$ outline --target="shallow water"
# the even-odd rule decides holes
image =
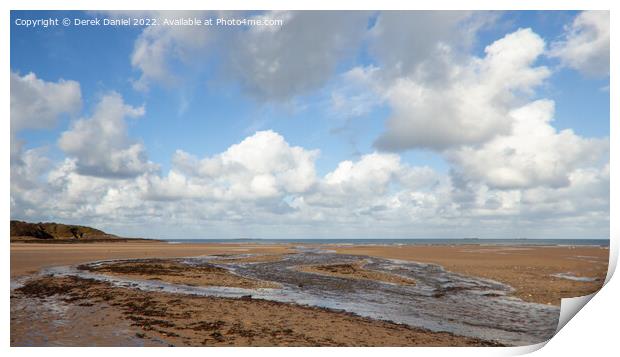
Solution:
[[[513,290],[505,284],[485,279],[468,277],[445,271],[441,266],[404,261],[338,254],[298,246],[299,253],[285,256],[283,260],[272,262],[215,264],[242,276],[276,282],[283,286],[278,289],[249,289],[222,287],[200,287],[172,284],[159,281],[145,281],[101,275],[68,267],[49,268],[46,273],[64,275],[68,274],[108,281],[120,286],[128,286],[142,289],[209,296],[236,297],[247,295],[257,298],[344,310],[363,316],[397,322],[438,331],[446,331],[460,335],[492,340],[511,345],[524,345],[538,343],[551,337],[555,331],[560,311],[558,307],[525,302],[513,297],[505,296]],[[416,280],[414,287],[369,280],[344,278],[297,271],[296,266],[315,264],[356,263],[361,260],[366,261],[365,268],[399,275]],[[185,264],[199,264],[223,257],[207,256],[181,259]],[[243,254],[229,257],[236,258],[247,256]],[[105,261],[92,264],[106,264]]]
[[[575,276],[570,273],[558,273],[556,274],[552,274],[551,276],[559,278],[561,278],[569,280],[584,282],[590,282],[598,280],[596,278]]]

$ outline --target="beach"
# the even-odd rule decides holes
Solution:
[[[84,243],[80,244],[16,243],[11,243],[11,277],[33,273],[42,268],[58,265],[78,264],[98,260],[112,259],[180,257],[219,254],[248,253],[264,254],[269,253],[284,253],[290,250],[289,245],[223,244],[172,244],[154,241],[156,242],[116,243]]]
[[[434,245],[424,246],[350,246],[334,248],[337,253],[365,255],[438,264],[451,271],[465,275],[476,276],[496,280],[507,284],[516,289],[514,295],[524,300],[544,304],[560,305],[561,298],[587,295],[599,290],[606,276],[609,253],[608,247],[588,246],[526,246],[480,245],[456,245],[450,246]],[[554,276],[556,274],[566,274],[567,277],[584,278],[585,282]]]
[[[186,346],[491,346],[528,344],[550,337],[558,321],[560,298],[579,296],[595,292],[603,283],[607,269],[608,248],[595,246],[411,245],[317,245],[228,243],[170,244],[163,242],[120,242],[71,244],[11,243],[11,345]]]

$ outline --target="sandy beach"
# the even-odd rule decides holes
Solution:
[[[82,327],[95,326],[103,321],[103,331],[90,341],[83,341],[83,345],[113,345],[119,341],[110,341],[109,320],[123,320],[121,324],[125,329],[123,342],[127,345],[166,346],[397,346],[474,346],[497,345],[490,342],[443,333],[432,332],[403,325],[363,318],[348,313],[330,311],[318,308],[253,299],[231,299],[212,297],[199,297],[176,294],[153,292],[144,292],[136,289],[116,288],[104,283],[83,279],[57,278],[45,278],[27,286],[18,293],[34,297],[48,299],[64,306],[69,302],[72,316],[69,321],[78,321]],[[33,319],[25,314],[16,313],[20,320],[13,325],[11,337],[12,344],[20,345],[29,339],[24,335],[32,329]],[[39,334],[58,333],[58,327],[51,324],[43,327]],[[53,300],[61,296],[63,300]],[[98,326],[89,328],[97,330]]]
[[[523,300],[537,303],[559,305],[562,298],[588,295],[600,289],[606,277],[609,254],[609,247],[577,246],[495,246],[473,245],[445,246],[345,246],[329,247],[339,253],[374,256],[438,264],[451,271],[462,274],[496,280],[512,286],[515,290],[514,295]],[[565,274],[569,277],[582,278],[589,281],[580,281],[554,276],[558,274]]]
[[[78,264],[98,260],[115,259],[164,258],[222,254],[254,253],[259,254],[278,254],[290,252],[290,245],[284,245],[223,244],[170,244],[163,242],[141,242],[131,243],[122,242],[118,243],[55,244],[39,243],[11,243],[11,277],[34,273],[43,268],[58,265]]]
[[[333,289],[347,301],[347,294],[386,288],[399,296],[401,289],[424,289],[426,271],[416,272],[418,279],[403,275],[401,270],[410,265],[390,266],[391,262],[412,262],[413,267],[435,272],[436,263],[443,279],[448,276],[471,285],[471,279],[491,279],[488,287],[485,280],[473,280],[485,286],[464,289],[483,292],[491,307],[504,314],[502,301],[515,297],[542,311],[544,306],[553,306],[545,313],[552,325],[561,297],[581,296],[595,291],[602,285],[607,269],[608,249],[594,246],[580,247],[493,246],[470,245],[450,246],[313,246],[301,261],[299,249],[289,244],[170,244],[160,242],[61,244],[11,243],[11,276],[17,287],[11,294],[11,345],[202,346],[480,346],[512,344],[510,333],[493,338],[493,329],[471,330],[460,327],[443,331],[351,313],[344,304],[340,309],[310,306],[303,296],[314,296],[319,289]],[[454,301],[466,301],[476,295],[463,295],[458,289],[446,288],[419,301],[431,301],[429,307],[454,305]],[[60,266],[71,266],[84,276],[71,275],[37,276],[36,272]],[[272,299],[269,291],[276,291],[283,286],[289,286],[288,293]],[[231,296],[208,296],[207,289],[222,289]],[[112,259],[121,260],[97,265],[90,262]],[[97,274],[110,280],[91,279],[88,274]],[[482,315],[476,317],[480,322],[490,317]],[[541,326],[541,331],[551,330],[552,326]]]

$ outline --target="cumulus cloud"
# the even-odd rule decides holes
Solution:
[[[385,11],[378,14],[376,22],[368,34],[368,38],[373,55],[386,70],[395,74],[408,74],[419,69],[418,66],[427,62],[429,58],[440,58],[447,47],[458,52],[466,52],[475,41],[475,34],[481,28],[495,21],[496,15],[488,12],[456,11]],[[442,69],[435,60],[432,66],[427,65],[425,69],[427,77],[442,76]]]
[[[585,223],[589,218],[600,221],[606,219],[609,208],[609,164],[601,167],[579,168],[567,174],[567,185],[556,189],[548,187],[537,187],[523,191],[522,200],[523,214],[527,217],[542,216],[548,218],[560,218],[568,217],[579,218],[581,223]],[[588,212],[588,215],[583,216],[584,211]]]
[[[527,96],[550,75],[549,70],[543,66],[532,66],[536,59],[543,53],[545,45],[543,39],[529,29],[521,29],[496,41],[485,48],[485,58],[472,57],[465,65],[453,64],[446,74],[446,80],[439,83],[421,80],[415,75],[399,77],[383,89],[383,94],[392,109],[392,115],[387,122],[387,131],[378,138],[375,144],[378,148],[393,151],[397,151],[415,148],[429,148],[439,150],[461,145],[481,143],[510,130],[511,121],[507,114],[523,95]]]
[[[272,19],[284,21],[282,26],[219,27],[189,26],[147,26],[136,40],[131,58],[132,66],[140,71],[140,78],[134,82],[135,89],[144,90],[154,83],[172,84],[182,79],[182,68],[194,63],[221,63],[222,69],[226,71],[226,81],[235,78],[246,93],[260,100],[273,101],[283,101],[320,87],[330,78],[340,60],[353,52],[360,43],[366,30],[369,13],[355,12],[344,15],[340,12],[300,11],[270,11],[259,14],[219,12],[209,13],[205,12],[191,13],[165,11],[152,14],[158,18],[180,18],[186,15],[192,18],[233,18],[244,17],[254,20]],[[218,51],[210,51],[215,45]]]
[[[512,120],[512,131],[508,134],[498,136],[480,146],[464,147],[448,152],[447,156],[462,172],[469,179],[482,181],[491,187],[500,189],[527,188],[540,186],[555,187],[564,187],[570,184],[570,175],[578,168],[601,166],[607,158],[609,144],[607,139],[587,139],[579,136],[569,129],[558,131],[550,125],[554,114],[554,102],[549,100],[538,100],[510,112],[509,116]]]
[[[565,38],[552,44],[550,56],[559,58],[562,64],[575,69],[589,76],[608,76],[610,68],[610,18],[609,11],[582,11],[574,20],[571,25],[566,28]]]
[[[258,16],[284,20],[284,25],[280,27],[252,27],[247,31],[239,32],[230,48],[228,59],[229,69],[240,81],[242,87],[250,94],[260,99],[271,100],[284,100],[320,87],[334,74],[336,66],[342,58],[353,53],[359,45],[366,30],[368,13],[364,12],[348,12],[346,15],[337,11],[304,11],[288,12],[277,11]]]
[[[375,192],[384,193],[388,184],[396,173],[401,169],[400,163],[400,159],[397,155],[373,153],[365,155],[356,163],[348,160],[341,162],[336,169],[325,176],[325,185],[336,188],[342,192],[353,192],[366,194]]]
[[[295,198],[291,205],[295,208],[307,219],[334,227],[349,224],[356,226],[365,226],[372,230],[374,226],[381,226],[385,229],[418,224],[424,225],[444,219],[437,214],[439,210],[446,212],[450,209],[450,178],[428,167],[411,166],[402,162],[398,154],[376,153],[363,155],[358,161],[345,160],[339,163],[335,169],[324,176],[313,190]]]
[[[150,183],[150,192],[153,197],[187,197],[208,198],[225,200],[271,198],[306,191],[315,183],[316,178],[314,161],[319,154],[318,150],[309,150],[296,146],[290,146],[282,136],[272,131],[260,131],[232,146],[222,153],[201,159],[179,150],[173,157],[174,168],[165,179],[155,178]]]
[[[179,233],[178,226],[183,225],[185,234],[198,237],[237,237],[241,236],[308,237],[376,237],[457,236],[461,234],[488,236],[518,232],[531,235],[542,234],[536,228],[569,216],[573,217],[558,234],[570,233],[584,218],[584,208],[589,218],[598,225],[590,231],[599,232],[607,221],[609,166],[581,165],[568,173],[568,183],[562,186],[542,185],[535,187],[494,187],[485,177],[457,182],[459,176],[440,173],[428,167],[411,166],[402,162],[399,155],[379,152],[364,155],[357,160],[344,160],[321,178],[315,175],[315,162],[318,152],[289,144],[281,135],[271,131],[263,131],[250,136],[221,153],[202,158],[180,151],[173,156],[173,168],[164,177],[151,170],[134,177],[117,178],[86,175],[80,172],[78,158],[68,158],[52,169],[37,155],[30,156],[27,172],[15,174],[36,178],[31,182],[12,186],[11,206],[13,212],[23,218],[77,221],[109,227],[111,221],[124,232],[132,232],[128,227],[152,227],[151,234],[158,236],[172,236]],[[137,229],[135,234],[144,233],[144,229]]]
[[[490,44],[481,58],[466,54],[477,30],[490,18],[463,12],[437,13],[414,22],[418,13],[382,12],[368,34],[368,13],[347,16],[341,24],[337,13],[269,12],[257,15],[285,19],[285,27],[248,28],[226,35],[225,74],[239,80],[242,90],[261,100],[282,101],[323,86],[343,58],[355,51],[365,34],[374,64],[352,68],[340,76],[340,85],[331,95],[332,109],[346,117],[365,115],[375,106],[385,104],[391,111],[385,132],[374,144],[381,150],[337,163],[323,175],[317,174],[318,150],[296,146],[274,131],[259,131],[222,151],[202,158],[181,150],[174,152],[171,169],[162,175],[147,158],[144,146],[128,136],[127,119],[143,117],[145,108],[128,105],[117,92],[104,95],[90,115],[75,121],[57,142],[67,157],[56,165],[46,158],[43,149],[21,150],[11,166],[11,210],[13,216],[33,220],[48,219],[98,225],[122,234],[143,233],[159,236],[228,237],[253,236],[286,237],[384,237],[535,236],[561,237],[608,234],[609,210],[609,140],[585,138],[568,129],[553,128],[554,102],[548,99],[533,100],[535,90],[550,76],[550,70],[535,63],[545,51],[545,41],[529,29],[521,29]],[[196,54],[205,53],[223,34],[178,28],[144,30],[136,42],[131,63],[141,74],[135,85],[143,89],[155,83],[174,83],[179,77],[175,63],[189,64]],[[14,104],[12,91],[11,112],[21,107],[23,128],[42,124],[30,120],[40,114],[46,127],[52,126],[59,114],[74,112],[75,101],[44,100],[28,115],[29,98]],[[447,174],[428,167],[409,164],[396,152],[411,149],[432,149],[448,161]],[[43,81],[11,74],[14,81],[38,98],[49,92],[70,93],[77,83]],[[564,42],[552,44],[552,54],[590,32],[592,19],[575,20]]]
[[[497,14],[489,12],[455,11],[387,11],[376,14],[376,20],[364,37],[375,64],[355,67],[341,74],[332,89],[330,101],[332,112],[338,116],[348,118],[363,116],[385,102],[387,88],[400,78],[415,76],[417,82],[425,82],[429,86],[451,80],[450,75],[455,65],[468,60],[470,47],[476,42],[475,33],[496,20]]]
[[[22,76],[12,71],[10,76],[11,96],[10,100],[11,128],[12,132],[16,132],[23,129],[40,129],[53,127],[61,114],[75,114],[80,108],[82,103],[80,86],[78,82],[60,79],[58,82],[48,82],[39,78],[32,72]]]
[[[145,112],[144,107],[135,107],[125,104],[119,93],[111,92],[102,97],[95,109],[91,117],[79,119],[73,123],[70,129],[62,133],[58,142],[61,149],[70,157],[76,159],[76,170],[82,174],[87,175],[109,177],[131,177],[156,168],[157,166],[147,160],[144,146],[140,143],[132,141],[127,135],[126,118],[134,118],[143,116]]]
[[[133,82],[134,88],[142,91],[147,90],[152,83],[171,85],[179,82],[179,77],[172,68],[173,63],[191,64],[202,60],[201,54],[214,37],[214,31],[201,26],[147,26],[136,40],[131,57],[131,65],[140,71],[140,77]],[[166,19],[170,21],[185,18],[197,18],[202,19],[208,12],[158,11],[149,13],[150,18],[156,18],[161,22]],[[118,16],[122,16],[122,13],[112,13]]]
[[[337,167],[318,182],[316,189],[300,197],[294,202],[294,206],[311,211],[310,207],[329,209],[339,209],[345,205],[351,209],[368,208],[363,202],[371,206],[375,204],[377,199],[386,194],[390,184],[394,182],[402,169],[400,159],[397,155],[373,153],[362,156],[358,162],[347,160],[340,162]],[[323,218],[328,220],[330,215]]]
[[[35,148],[37,149],[21,150],[11,155],[10,178],[11,211],[15,214],[19,215],[32,214],[40,214],[44,203],[49,197],[46,186],[40,184],[41,177],[47,173],[54,165],[45,155],[43,148]]]
[[[46,151],[44,147],[29,149],[24,149],[24,142],[16,137],[19,131],[29,129],[48,129],[54,127],[62,114],[75,114],[82,104],[80,86],[78,82],[60,79],[56,82],[50,82],[40,79],[32,72],[22,76],[11,71],[10,78],[11,93],[10,100],[10,121],[11,125],[10,138],[11,210],[19,214],[34,213],[49,196],[46,188],[38,183],[41,178],[54,165],[46,156]]]

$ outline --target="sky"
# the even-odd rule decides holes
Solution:
[[[166,238],[609,238],[609,13],[604,11],[394,11],[376,12],[348,11],[154,12],[11,11],[11,219],[90,225],[123,236]],[[156,26],[75,26],[75,19],[154,19]],[[251,26],[166,25],[166,19],[251,19]],[[32,19],[70,19],[70,25],[26,26]]]

